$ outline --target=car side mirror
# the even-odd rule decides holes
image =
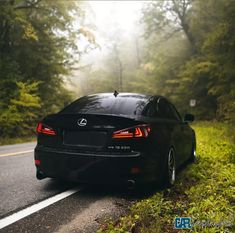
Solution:
[[[194,121],[195,118],[194,115],[186,113],[184,116],[184,122],[190,123]]]

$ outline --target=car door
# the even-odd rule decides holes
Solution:
[[[173,104],[169,103],[169,105],[172,110],[172,112],[177,119],[178,117],[178,124],[176,128],[177,134],[176,132],[177,137],[175,137],[175,141],[178,147],[179,147],[179,152],[181,153],[182,161],[180,162],[183,162],[187,160],[190,155],[190,154],[192,147],[192,131],[188,125],[188,124],[184,122],[180,115]]]
[[[182,135],[181,123],[181,119],[179,115],[173,111],[173,110],[170,103],[164,98],[160,98],[158,101],[158,116],[165,120],[168,131],[169,137],[169,145],[174,147],[175,151],[176,159],[176,166],[179,166],[184,160],[184,142],[185,138],[183,134]]]

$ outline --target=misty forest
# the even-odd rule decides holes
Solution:
[[[95,8],[92,8],[92,2],[81,1],[17,0],[0,0],[0,137],[20,137],[32,135],[35,130],[36,122],[48,114],[57,112],[66,105],[81,96],[101,92],[132,92],[163,95],[175,104],[181,114],[188,112],[193,113],[197,120],[221,121],[235,123],[235,0],[193,0],[151,1],[142,2],[133,22],[132,29],[125,30],[115,17],[115,10],[121,3],[116,1],[107,8],[100,3],[99,10],[110,16],[103,24],[101,29],[97,24]],[[128,23],[128,15],[122,18]],[[131,7],[124,2],[122,7]],[[190,100],[194,102],[195,106],[190,106]]]

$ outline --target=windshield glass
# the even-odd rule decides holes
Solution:
[[[144,95],[122,95],[115,97],[114,95],[110,94],[102,94],[100,95],[95,95],[83,97],[77,100],[65,108],[59,113],[64,114],[74,114],[78,113],[91,114],[97,114],[118,115],[141,115],[146,104],[148,100],[148,98]]]

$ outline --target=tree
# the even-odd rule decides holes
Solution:
[[[190,29],[190,9],[192,2],[191,0],[173,0],[171,1],[153,1],[147,4],[143,11],[143,15],[142,22],[146,25],[145,36],[148,37],[153,34],[158,33],[163,36],[159,38],[161,42],[169,39],[179,32],[183,32],[187,39],[190,44],[193,51],[195,50],[195,42],[194,37]]]
[[[40,98],[38,96],[38,87],[39,83],[33,82],[35,83],[29,83],[17,82],[16,84],[18,88],[18,93],[16,93],[15,97],[10,99],[7,108],[4,108],[0,116],[0,123],[1,127],[0,131],[0,135],[5,136],[9,136],[13,137],[14,136],[27,135],[34,125],[39,113],[39,109],[41,108]]]
[[[0,85],[1,89],[0,96],[0,115],[11,110],[13,105],[16,106],[18,102],[11,101],[17,97],[19,92],[23,91],[19,83],[23,85],[33,85],[37,84],[37,98],[40,99],[40,110],[36,115],[38,119],[47,114],[58,111],[66,103],[71,100],[71,95],[64,87],[64,80],[80,57],[83,52],[78,43],[80,36],[86,37],[84,30],[79,30],[82,26],[82,21],[83,13],[81,7],[81,3],[75,1],[25,0],[1,0],[0,9]],[[19,112],[13,111],[17,115]]]
[[[181,85],[181,90],[191,90],[192,94],[198,98],[200,103],[201,117],[206,116],[210,118],[216,117],[217,119],[230,120],[235,121],[235,94],[234,90],[235,86],[235,78],[234,80],[235,70],[234,66],[235,62],[235,54],[234,56],[235,46],[234,25],[235,19],[234,15],[235,9],[235,1],[211,1],[206,2],[196,1],[192,8],[195,12],[193,20],[195,22],[198,17],[204,20],[197,20],[197,24],[192,25],[193,30],[197,32],[198,37],[200,52],[188,62],[187,62],[180,75]]]
[[[190,110],[188,106],[189,100],[193,98],[197,100],[197,105],[194,111],[198,118],[204,119],[235,120],[234,106],[235,100],[234,91],[234,50],[234,21],[235,2],[231,0],[225,2],[210,0],[205,3],[203,0],[193,1],[173,1],[160,1],[151,3],[146,6],[144,10],[144,17],[142,21],[145,23],[146,29],[145,34],[148,38],[147,63],[151,63],[154,68],[152,74],[155,78],[156,86],[162,86],[161,93],[165,94],[176,103],[182,112]],[[178,56],[173,56],[169,57],[175,45]],[[182,35],[187,39],[190,45],[190,50],[184,42]]]

